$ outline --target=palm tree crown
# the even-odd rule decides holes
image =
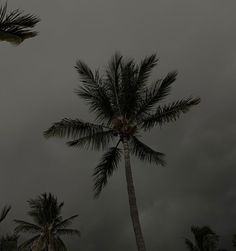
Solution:
[[[175,121],[182,113],[186,113],[192,106],[196,105],[200,102],[200,98],[186,98],[163,105],[159,103],[170,93],[172,85],[176,79],[177,72],[170,72],[163,78],[148,85],[148,80],[152,70],[156,65],[158,60],[155,54],[145,58],[140,64],[136,64],[133,59],[127,60],[123,59],[119,54],[115,54],[106,69],[105,76],[100,76],[98,69],[93,73],[91,69],[82,61],[77,62],[76,67],[82,82],[76,93],[88,103],[91,112],[95,113],[97,124],[85,122],[79,119],[70,119],[66,118],[52,125],[45,133],[45,137],[65,137],[73,139],[66,144],[75,147],[83,147],[101,150],[107,149],[110,143],[115,142],[114,146],[109,148],[94,171],[94,184],[95,196],[99,195],[102,189],[107,183],[108,178],[117,167],[123,153],[119,147],[125,137],[128,139],[130,152],[143,161],[153,162],[163,165],[165,164],[164,155],[163,153],[153,150],[139,139],[141,131],[148,131],[157,125],[162,125],[169,122]]]
[[[11,11],[7,14],[7,3],[4,5],[0,6],[0,41],[6,41],[17,45],[24,41],[25,39],[34,37],[38,34],[37,32],[32,30],[35,26],[40,20],[39,18],[33,15],[29,14],[23,14],[23,11],[22,11],[18,9]]]
[[[36,198],[28,201],[30,207],[29,216],[33,219],[33,223],[28,222],[21,220],[14,220],[17,224],[15,230],[16,234],[21,232],[34,234],[34,236],[20,245],[18,250],[23,250],[28,247],[32,248],[36,250],[46,250],[67,251],[66,247],[63,241],[60,236],[65,235],[78,235],[80,234],[79,230],[67,228],[78,215],[74,215],[68,218],[64,219],[62,218],[61,213],[64,203],[58,203],[57,198],[50,194],[45,193]]]
[[[210,227],[206,226],[200,227],[196,226],[192,226],[191,229],[191,231],[194,236],[194,242],[186,238],[185,241],[185,243],[189,251],[219,251],[222,249],[218,249],[218,245],[219,237],[214,233]]]

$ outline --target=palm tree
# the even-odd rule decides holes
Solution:
[[[154,150],[142,142],[139,138],[141,131],[148,131],[157,125],[162,125],[165,123],[175,121],[182,113],[186,113],[192,106],[196,105],[200,102],[200,98],[188,98],[180,100],[164,105],[158,105],[170,92],[172,83],[176,80],[176,72],[168,73],[162,80],[158,80],[148,86],[148,79],[152,70],[156,65],[158,60],[155,54],[142,60],[140,64],[135,63],[133,59],[126,60],[117,53],[112,58],[105,72],[105,76],[100,76],[98,69],[93,73],[91,69],[82,61],[77,62],[76,67],[82,83],[76,93],[88,103],[91,112],[94,112],[96,116],[95,123],[85,122],[80,119],[63,119],[59,122],[53,124],[45,133],[45,137],[65,137],[73,140],[68,142],[68,146],[90,148],[100,150],[107,150],[93,172],[95,197],[99,196],[102,189],[107,183],[108,179],[117,168],[123,154],[124,158],[126,179],[130,210],[137,246],[139,251],[146,251],[143,235],[140,224],[130,160],[130,154],[135,155],[143,161],[153,162],[161,165],[165,165],[164,154]],[[108,148],[109,144],[115,142],[113,147]],[[123,151],[119,146],[123,144]]]
[[[44,193],[36,198],[28,201],[29,206],[31,210],[27,213],[33,219],[33,223],[28,222],[21,220],[14,220],[18,224],[14,231],[17,233],[27,233],[34,234],[34,236],[20,245],[18,250],[25,250],[26,248],[30,248],[35,251],[35,250],[56,251],[66,251],[67,249],[61,237],[63,235],[80,235],[79,231],[75,229],[67,228],[78,215],[74,215],[68,218],[64,219],[62,218],[61,213],[64,203],[59,203],[56,197],[49,193],[49,194]]]
[[[34,37],[38,34],[36,31],[31,31],[40,20],[39,18],[33,15],[29,14],[23,14],[23,11],[22,11],[18,9],[11,11],[7,14],[7,2],[5,5],[1,5],[0,8],[0,41],[6,41],[17,45],[21,43],[26,39]]]
[[[218,245],[219,237],[212,231],[210,227],[206,226],[200,227],[196,226],[192,226],[191,229],[191,231],[194,237],[194,242],[193,242],[187,238],[185,239],[185,243],[189,251],[216,251],[225,250],[223,249],[218,249],[217,246]]]

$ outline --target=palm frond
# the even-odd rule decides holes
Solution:
[[[2,41],[6,41],[15,44],[19,44],[25,40],[25,39],[34,37],[38,34],[36,31],[32,31],[32,29],[40,20],[37,16],[29,14],[23,14],[23,11],[22,11],[18,9],[12,11],[7,14],[7,2],[6,4],[1,6],[0,9],[0,40]]]
[[[38,226],[32,223],[27,222],[22,220],[14,220],[15,223],[19,225],[16,227],[15,228],[15,232],[18,233],[22,232],[27,233],[37,233],[41,231],[41,227]]]
[[[94,75],[92,71],[87,64],[80,60],[79,59],[76,63],[75,69],[76,69],[80,77],[80,80],[86,85],[84,86],[89,86],[94,89],[98,87],[98,78],[96,73],[94,77]]]
[[[0,222],[2,222],[4,220],[11,209],[11,206],[5,206],[2,210],[0,216]]]
[[[126,62],[124,60],[121,65],[121,75],[122,79],[121,88],[120,100],[122,115],[129,119],[131,117],[135,114],[139,107],[140,98],[145,90],[148,78],[150,74],[152,69],[156,66],[158,60],[157,59],[155,54],[147,57],[142,61],[140,65],[135,64],[135,63],[132,59]]]
[[[72,216],[67,218],[61,221],[56,224],[55,224],[54,228],[56,229],[59,228],[66,227],[72,224],[72,220],[78,217],[78,215],[74,215]]]
[[[103,130],[103,126],[90,123],[84,122],[78,119],[69,119],[65,118],[67,119],[63,119],[59,122],[54,123],[49,129],[44,132],[44,134],[46,138],[53,137],[62,137],[71,138],[76,139],[74,138],[82,137],[93,134],[98,132],[102,132]]]
[[[185,243],[189,251],[197,251],[194,245],[189,239],[185,238]]]
[[[119,101],[121,113],[121,115],[129,119],[132,114],[136,111],[138,98],[139,96],[139,91],[138,93],[139,88],[137,84],[137,77],[139,69],[138,68],[133,59],[131,59],[127,61],[122,61],[121,68],[121,81],[119,97]]]
[[[140,65],[139,68],[138,76],[137,80],[137,84],[138,88],[144,87],[150,75],[152,70],[157,64],[158,60],[155,53],[152,55],[147,57],[143,60],[142,60]]]
[[[116,147],[111,147],[103,156],[100,162],[96,168],[95,169],[93,174],[94,180],[94,187],[95,197],[98,197],[103,189],[107,183],[108,177],[110,177],[113,173],[115,169],[117,169],[119,161],[120,161],[121,157],[121,151],[118,147],[119,141]]]
[[[58,235],[75,235],[80,236],[80,231],[76,229],[69,229],[63,228],[65,229],[58,229],[57,232]]]
[[[120,87],[121,81],[121,66],[123,57],[118,53],[115,53],[108,65],[106,72],[106,76],[105,83],[107,90],[107,94],[111,97],[110,100],[112,106],[114,111],[115,112],[120,115],[121,115],[121,110],[119,97],[120,95],[120,91],[121,85]]]
[[[150,129],[154,126],[158,124],[161,125],[164,123],[172,122],[177,120],[181,114],[188,112],[191,107],[196,105],[200,103],[200,98],[186,98],[188,99],[184,99],[174,102],[173,102],[167,105],[161,106],[158,107],[155,113],[148,116],[142,120],[141,127],[145,129],[145,130]]]
[[[75,67],[80,76],[81,82],[82,80],[83,85],[81,86],[75,91],[77,95],[85,100],[89,105],[90,111],[95,112],[97,116],[97,119],[103,120],[106,119],[110,121],[114,114],[114,111],[108,93],[106,86],[103,84],[102,80],[99,75],[99,73],[97,70],[94,75],[92,71],[85,63],[81,61],[77,61],[76,67]]]
[[[147,161],[151,163],[154,162],[163,166],[165,165],[165,161],[164,159],[165,155],[163,153],[155,151],[145,144],[138,139],[137,137],[133,136],[132,135],[130,142],[131,153],[143,161]]]
[[[99,132],[83,137],[76,140],[71,141],[67,142],[67,145],[71,147],[83,147],[86,149],[92,148],[94,150],[98,150],[102,149],[102,150],[106,148],[110,142],[114,139],[114,130],[110,130],[106,131],[103,131]]]
[[[144,92],[143,96],[140,101],[140,106],[138,110],[135,115],[138,120],[142,117],[142,114],[145,114],[151,111],[156,104],[162,100],[168,95],[169,95],[171,87],[171,84],[176,80],[177,72],[171,72],[167,74],[167,75],[163,80],[159,80],[155,82],[155,84],[150,87],[147,87],[145,91]]]

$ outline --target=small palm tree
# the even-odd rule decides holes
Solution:
[[[18,9],[11,11],[7,14],[7,2],[5,5],[1,5],[0,8],[0,41],[6,41],[11,43],[17,45],[21,43],[26,39],[34,37],[38,34],[36,31],[31,31],[40,20],[39,18],[33,15],[29,14],[23,14],[23,11],[22,11]]]
[[[177,72],[172,72],[162,79],[158,80],[151,84],[147,83],[152,70],[156,65],[158,60],[155,54],[145,58],[140,64],[136,64],[133,59],[126,60],[117,53],[110,62],[103,77],[97,71],[93,72],[84,62],[78,61],[76,67],[82,82],[81,86],[76,92],[78,96],[85,100],[88,104],[91,112],[94,112],[96,116],[95,123],[85,122],[79,119],[64,119],[59,122],[53,124],[45,133],[45,137],[65,137],[73,140],[68,142],[69,146],[90,148],[98,150],[107,150],[93,173],[95,183],[94,184],[95,197],[99,196],[103,188],[107,183],[108,179],[117,168],[123,152],[125,166],[125,170],[130,209],[130,214],[132,219],[138,250],[142,251],[146,250],[143,236],[140,224],[130,160],[130,153],[143,161],[153,162],[161,165],[165,165],[164,154],[154,150],[142,142],[139,138],[142,131],[148,131],[157,125],[162,125],[169,122],[175,121],[182,113],[186,113],[191,107],[196,105],[200,102],[200,98],[187,98],[164,105],[159,104],[170,92],[171,86],[176,79]],[[115,145],[109,148],[109,144],[115,141]],[[123,144],[123,151],[119,146]]]
[[[191,229],[191,231],[194,237],[194,242],[193,242],[187,238],[185,239],[185,243],[189,251],[218,251],[222,250],[217,248],[219,237],[207,226],[200,227],[196,226],[192,226]]]
[[[67,249],[61,237],[63,235],[80,235],[79,230],[67,228],[78,215],[74,215],[68,218],[64,219],[62,218],[61,213],[64,203],[58,203],[57,198],[50,194],[45,193],[35,199],[28,200],[28,203],[30,208],[29,215],[33,219],[33,223],[28,222],[21,220],[14,220],[18,224],[14,231],[17,233],[27,233],[34,234],[34,236],[20,245],[18,249],[21,250],[25,250],[26,248],[30,248],[35,251],[37,250],[56,251],[66,251]]]

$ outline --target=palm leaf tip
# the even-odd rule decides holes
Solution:
[[[2,210],[0,216],[0,222],[2,222],[4,220],[11,209],[11,206],[5,206]]]
[[[87,64],[80,60],[77,60],[75,68],[77,71],[79,75],[82,82],[91,86],[95,87],[95,79],[94,75],[92,71]]]
[[[93,174],[94,180],[94,196],[95,198],[99,197],[100,194],[102,190],[106,185],[109,177],[113,174],[114,170],[117,169],[119,161],[120,161],[122,151],[117,147],[112,147],[104,154],[99,164],[95,169]]]

